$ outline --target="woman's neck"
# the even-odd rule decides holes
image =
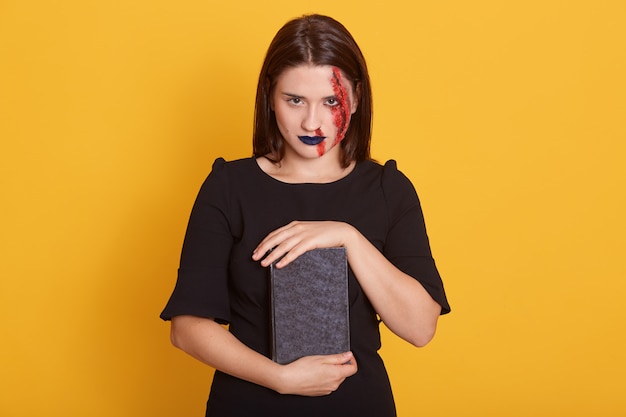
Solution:
[[[323,157],[314,159],[305,159],[287,155],[278,163],[274,163],[264,157],[258,158],[257,162],[264,172],[274,178],[282,182],[289,183],[329,183],[337,181],[348,175],[354,168],[355,162],[350,163],[348,167],[344,168],[338,158],[333,155],[328,154]]]

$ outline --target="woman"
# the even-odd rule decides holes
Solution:
[[[260,75],[257,92],[254,139],[254,157],[228,162],[218,158],[197,197],[186,233],[176,287],[161,317],[172,321],[171,336],[173,344],[216,370],[207,406],[207,416],[373,416],[395,416],[394,400],[383,363],[377,352],[380,347],[379,321],[383,321],[395,334],[417,346],[424,346],[434,335],[438,316],[449,311],[443,285],[432,258],[419,201],[412,185],[390,160],[383,167],[370,159],[371,92],[365,60],[353,38],[341,24],[327,16],[311,15],[289,21],[276,35],[269,48]],[[269,302],[267,284],[267,266],[281,258],[276,267],[283,267],[310,249],[345,246],[348,253],[351,351],[332,355],[305,357],[283,366],[270,360]]]

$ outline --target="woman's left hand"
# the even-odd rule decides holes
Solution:
[[[294,221],[276,230],[267,235],[254,251],[252,258],[256,261],[261,260],[261,266],[267,266],[282,257],[283,258],[275,265],[280,268],[285,266],[307,251],[318,248],[340,247],[346,245],[346,235],[355,229],[347,223],[331,221]]]
[[[438,317],[442,307],[432,298],[419,281],[400,270],[394,265],[354,227],[344,222],[326,221],[294,221],[268,234],[253,252],[253,259],[265,267],[280,259],[276,266],[281,269],[307,251],[318,248],[347,247],[348,263],[358,282],[377,313],[391,331],[407,341],[417,346],[423,346],[431,340],[435,332]]]

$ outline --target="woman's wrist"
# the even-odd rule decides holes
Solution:
[[[344,223],[344,228],[345,228],[344,232],[342,236],[342,245],[347,249],[354,247],[362,236],[360,232],[355,227],[348,223]]]
[[[275,363],[275,368],[273,374],[273,378],[271,378],[271,386],[267,387],[269,388],[279,393],[279,394],[283,394],[287,393],[287,387],[289,387],[289,383],[287,381],[287,377],[286,373],[288,370],[286,366]]]

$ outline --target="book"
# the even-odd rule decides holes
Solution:
[[[350,350],[350,346],[347,257],[345,248],[322,248],[308,251],[283,268],[276,268],[273,263],[270,267],[270,284],[272,359],[277,363],[286,364],[305,356],[342,353]]]

